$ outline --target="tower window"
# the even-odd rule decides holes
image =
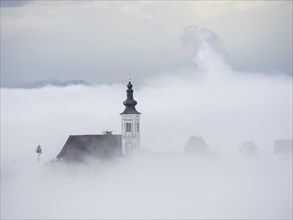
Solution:
[[[137,123],[137,131],[138,133],[140,129],[139,128],[139,123]]]
[[[126,132],[131,132],[131,123],[126,123]]]

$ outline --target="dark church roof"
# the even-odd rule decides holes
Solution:
[[[138,112],[135,107],[137,104],[137,100],[136,102],[133,98],[133,90],[132,88],[133,86],[129,80],[129,82],[127,86],[128,89],[126,90],[127,94],[127,98],[123,103],[125,106],[125,110],[120,114],[142,114]]]
[[[118,157],[122,156],[122,135],[104,134],[106,135],[70,135],[68,139],[60,152],[57,157],[57,159],[63,159],[69,161],[80,161],[85,159],[88,157],[92,157],[101,159],[108,158]]]

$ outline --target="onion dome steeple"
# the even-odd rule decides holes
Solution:
[[[133,98],[133,92],[134,90],[132,89],[133,85],[131,83],[131,79],[129,75],[128,78],[129,82],[128,83],[126,93],[127,91],[127,98],[123,103],[125,106],[125,110],[120,114],[142,114],[138,112],[135,107],[137,104],[137,100],[136,102]]]

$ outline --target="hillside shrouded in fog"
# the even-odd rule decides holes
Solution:
[[[125,98],[125,85],[120,84],[109,86],[102,85],[92,86],[48,87],[37,89],[1,89],[1,214],[3,218],[236,218],[292,218],[292,157],[288,155],[273,155],[273,140],[292,138],[292,82],[290,77],[270,77],[259,74],[255,76],[243,76],[233,72],[225,72],[225,65],[216,72],[194,73],[193,77],[188,78],[174,77],[153,78],[143,87],[135,90],[135,97],[138,102],[137,108],[142,112],[141,130],[142,148],[155,152],[171,152],[166,154],[145,153],[144,155],[105,163],[82,166],[49,167],[42,164],[56,157],[70,134],[96,134],[108,129],[120,134],[120,113],[123,109],[122,102]],[[216,159],[195,157],[181,153],[189,137],[195,134],[203,136],[212,150],[221,153]],[[238,149],[242,142],[247,140],[255,141],[260,151],[260,157],[254,160],[242,158]],[[42,162],[37,162],[34,150],[39,142],[43,148]]]
[[[134,71],[132,77],[134,96],[138,102],[137,109],[141,114],[141,152],[131,156],[102,161],[89,159],[85,164],[50,163],[59,153],[69,135],[88,134],[99,134],[107,130],[113,130],[113,134],[121,134],[121,119],[119,114],[125,109],[122,103],[126,97],[127,72],[125,72],[125,82],[111,84],[90,82],[90,86],[81,79],[81,84],[65,79],[64,84],[54,80],[54,85],[31,86],[36,88],[1,88],[1,219],[96,219],[103,218],[126,219],[136,218],[206,219],[292,219],[292,154],[283,154],[277,155],[273,153],[274,141],[281,139],[292,140],[292,76],[288,74],[267,74],[267,72],[236,70],[229,61],[229,55],[218,36],[212,30],[191,25],[184,28],[182,34],[177,36],[182,44],[182,50],[187,49],[191,51],[192,57],[188,65],[163,71],[143,77]],[[183,150],[191,136],[202,137],[209,148],[208,154],[187,153]],[[241,143],[254,143],[258,150],[258,155],[254,157],[245,156],[240,150]],[[153,18],[138,8],[133,13],[145,22]],[[39,143],[43,149],[41,161],[37,160],[35,149]],[[14,7],[26,7],[7,3],[0,10],[10,10]],[[124,7],[123,12],[131,15],[134,5],[129,8]],[[107,66],[115,66],[115,63],[108,62]],[[31,28],[38,26],[36,21]]]

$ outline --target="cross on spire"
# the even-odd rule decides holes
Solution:
[[[128,76],[128,81],[131,81],[131,75],[129,71]]]

